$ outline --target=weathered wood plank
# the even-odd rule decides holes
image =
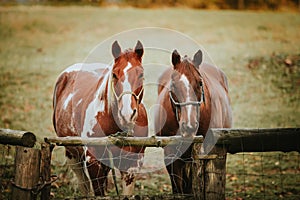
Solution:
[[[82,200],[195,200],[195,198],[191,195],[179,195],[166,194],[162,195],[141,195],[123,196],[116,196],[98,197],[92,197],[80,198]],[[68,198],[68,200],[77,200],[78,198]]]
[[[175,145],[179,143],[180,142],[185,142],[189,143],[196,142],[200,143],[204,141],[202,136],[197,136],[194,140],[182,138],[181,136],[161,137],[156,137],[152,136],[154,137],[103,137],[97,138],[93,137],[89,138],[73,137],[51,137],[45,138],[45,142],[52,143],[53,143],[59,146],[71,146],[90,145],[108,146],[110,145],[123,146],[127,146],[158,147],[163,147],[169,145]]]
[[[17,146],[16,150],[15,163],[15,177],[13,185],[12,198],[12,200],[32,200],[36,199],[37,195],[34,192],[37,186],[39,181],[40,169],[40,150],[32,148]]]
[[[280,128],[266,129],[210,129],[218,139],[217,144],[226,145],[228,153],[247,152],[279,151],[287,152],[292,151],[296,151],[300,152],[300,128]],[[189,139],[185,139],[180,136],[164,137],[156,137],[112,137],[92,138],[70,137],[53,137],[45,138],[45,142],[54,143],[60,146],[94,145],[109,145],[126,146],[163,147],[169,145],[175,145],[182,141],[191,142]],[[194,137],[193,143],[203,143],[203,137],[201,136]]]
[[[41,157],[40,172],[41,180],[44,186],[41,191],[41,200],[48,200],[50,199],[51,185],[51,159],[52,151],[54,147],[54,145],[46,143],[42,143],[41,146]]]
[[[226,150],[227,149],[222,146],[216,145],[209,154],[216,154],[219,156],[215,159],[206,160],[202,160],[199,162],[205,162],[204,166],[205,166],[204,178],[205,182],[205,199],[208,200],[223,200],[225,199],[225,195],[226,173]]]
[[[22,146],[27,147],[32,147],[35,145],[36,141],[36,137],[33,133],[25,131],[21,131],[8,129],[0,129],[0,144],[5,144]]]
[[[192,192],[196,199],[204,200],[205,198],[205,175],[204,177],[205,171],[205,167],[207,162],[206,158],[205,160],[199,160],[200,151],[202,144],[198,143],[194,143],[196,144],[193,144],[192,153],[192,159],[193,157],[195,161],[192,164],[191,170],[192,174]]]
[[[296,151],[300,152],[300,128],[275,128],[271,129],[262,128],[258,129],[212,129],[214,135],[219,136],[218,144],[226,144],[228,153],[248,152],[256,152],[277,151],[288,152],[292,151]]]
[[[218,145],[215,146],[207,156],[202,156],[204,159],[197,160],[197,159],[201,153],[201,148],[202,144],[197,143],[193,144],[192,157],[196,159],[193,163],[192,170],[191,168],[192,174],[192,189],[195,199],[206,200],[224,200],[225,198],[226,171],[226,147]]]

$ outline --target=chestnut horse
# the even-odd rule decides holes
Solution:
[[[144,77],[143,75],[142,58],[144,51],[142,44],[139,40],[134,49],[129,49],[122,52],[117,40],[112,44],[112,54],[114,58],[114,62],[112,66],[106,66],[100,63],[86,64],[76,64],[66,69],[59,77],[55,87],[53,104],[54,108],[53,121],[57,135],[61,137],[72,136],[79,136],[84,138],[91,137],[102,137],[121,132],[127,132],[132,133],[132,136],[142,136],[144,137],[148,135],[148,121],[146,111],[142,101],[144,89],[143,84]],[[66,156],[72,164],[71,165],[81,184],[79,185],[82,192],[89,195],[105,195],[107,184],[107,176],[110,170],[114,166],[120,169],[122,178],[123,195],[131,194],[134,186],[134,174],[140,165],[140,161],[144,148],[124,147],[120,148],[115,146],[106,147],[94,146],[85,146],[83,147],[66,147]]]
[[[155,130],[157,135],[164,136],[182,135],[183,137],[192,138],[196,135],[208,136],[207,133],[210,128],[229,128],[232,124],[232,115],[229,96],[228,95],[228,88],[227,79],[224,73],[216,67],[202,62],[202,51],[200,50],[195,54],[192,61],[186,55],[183,59],[175,49],[172,55],[172,60],[173,68],[169,68],[163,73],[159,79],[158,95],[158,104],[162,107],[156,112],[155,119]],[[165,158],[165,162],[172,184],[173,193],[178,193],[191,194],[192,190],[191,182],[192,178],[186,169],[187,165],[187,161],[191,160],[191,148],[190,144],[184,149],[178,146],[175,148],[170,146],[164,147]]]

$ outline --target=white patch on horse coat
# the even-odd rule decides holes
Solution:
[[[63,105],[63,109],[66,110],[69,103],[72,98],[75,94],[76,92],[72,93],[71,92],[65,100]]]
[[[106,84],[108,83],[110,75],[110,71],[106,73],[101,83],[101,84],[95,94],[94,98],[88,106],[86,110],[85,115],[82,133],[81,132],[81,137],[87,138],[88,136],[87,134],[93,135],[94,133],[93,129],[97,122],[96,116],[97,116],[99,112],[104,112],[105,110],[105,102],[102,100],[100,100],[101,97],[105,91]]]
[[[99,103],[99,112],[103,112],[105,109],[105,103],[102,99]]]
[[[100,74],[96,71],[98,70],[107,68],[107,65],[102,63],[77,63],[73,65],[64,70],[62,73],[67,73],[79,71],[83,71],[92,73],[97,76]]]
[[[86,196],[93,196],[94,194],[94,190],[92,186],[92,182],[91,182],[89,174],[86,174],[86,172],[83,172],[82,169],[82,165],[80,160],[78,159],[80,158],[74,158],[74,157],[71,159],[67,159],[67,163],[69,167],[70,166],[75,174],[78,180],[77,183],[81,192],[82,193]]]
[[[122,195],[132,195],[133,191],[134,191],[134,187],[136,179],[135,175],[140,171],[140,168],[138,167],[132,167],[128,169],[127,172],[121,172],[122,179],[121,177],[122,185],[122,186],[123,192],[122,190]],[[132,182],[128,185],[127,186],[127,181],[128,179],[132,179]]]
[[[89,174],[87,167],[87,163],[88,161],[87,156],[88,158],[87,153],[88,147],[85,146],[83,147],[84,151],[84,159],[83,164],[84,162],[84,169],[83,167],[84,172],[88,178],[90,180],[91,180]]]
[[[126,94],[122,96],[122,103],[123,107],[121,111],[121,114],[124,116],[130,116],[133,112],[132,108],[131,107],[131,94]],[[128,79],[128,70],[132,67],[131,63],[127,63],[129,64],[123,69],[125,78],[123,83],[122,84],[123,88],[123,92],[129,91],[130,93],[132,90],[132,89]]]
[[[91,136],[94,133],[93,130],[94,127],[97,123],[96,117],[98,113],[95,109],[96,109],[97,99],[96,97],[89,105],[86,110],[85,115],[84,121],[83,128],[81,135],[81,137],[86,138],[88,137],[88,132]]]
[[[190,83],[186,76],[183,74],[182,76],[181,74],[180,81],[182,81],[186,89],[186,94],[187,94],[186,98],[186,102],[192,101],[191,100],[190,93],[189,89],[190,91]],[[188,127],[192,127],[191,122],[191,118],[190,120],[192,109],[193,109],[192,105],[188,105],[186,106],[187,108],[187,113],[188,111],[187,115],[188,119],[187,125]]]
[[[89,162],[91,158],[90,156],[86,156],[86,162]]]
[[[82,102],[82,99],[81,99],[77,102],[76,107],[80,105],[79,104]]]

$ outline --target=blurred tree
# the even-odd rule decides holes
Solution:
[[[67,4],[65,5],[74,4],[102,5],[112,4],[121,5],[127,5],[137,7],[149,8],[153,7],[170,6],[172,7],[177,6],[182,6],[200,9],[242,9],[266,9],[277,10],[281,8],[292,8],[300,10],[300,0],[208,0],[148,0],[0,0],[0,5],[6,3],[29,4],[49,4],[53,5],[60,4]]]
[[[238,9],[242,10],[243,8],[244,10],[244,0],[238,0]]]

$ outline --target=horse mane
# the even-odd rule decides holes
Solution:
[[[109,110],[111,106],[112,103],[111,98],[112,100],[111,96],[112,78],[112,65],[110,65],[105,69],[108,70],[103,72],[105,73],[103,77],[100,77],[99,82],[100,82],[97,89],[96,94],[95,96],[100,99],[103,100],[105,100],[107,101],[107,110]],[[106,95],[106,99],[105,99],[105,95]]]

